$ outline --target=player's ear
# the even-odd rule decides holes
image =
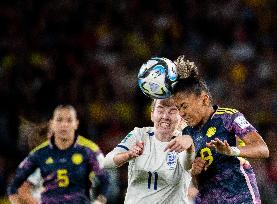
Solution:
[[[76,119],[75,130],[77,130],[79,126],[79,121],[80,120]]]
[[[53,131],[53,120],[51,118],[48,123],[48,125],[49,131]]]
[[[153,114],[153,111],[151,111],[151,120],[154,124]]]
[[[203,102],[203,106],[209,106],[210,104],[210,98],[208,94],[204,92],[202,92],[201,97]]]

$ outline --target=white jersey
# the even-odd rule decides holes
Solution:
[[[168,204],[189,203],[187,196],[188,189],[191,179],[191,175],[187,169],[190,164],[187,163],[188,160],[185,152],[180,153],[172,152],[164,152],[165,147],[167,146],[168,142],[162,142],[157,139],[154,134],[154,127],[146,127],[142,128],[136,128],[128,134],[114,150],[107,155],[115,155],[118,153],[128,151],[135,143],[140,141],[144,142],[144,150],[142,155],[129,161],[128,172],[128,186],[124,204]]]
[[[30,182],[33,186],[32,194],[34,198],[40,202],[41,200],[41,193],[43,190],[43,181],[40,171],[40,169],[36,169],[34,173],[29,176],[27,180],[29,181],[27,182]]]

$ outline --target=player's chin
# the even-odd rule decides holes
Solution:
[[[66,133],[62,132],[64,133],[58,135],[57,137],[61,139],[62,140],[68,140],[69,138]]]
[[[158,130],[161,134],[166,135],[172,135],[173,131],[171,128],[159,128],[159,130]]]
[[[197,126],[198,123],[192,120],[188,120],[187,123],[187,125],[193,127]]]

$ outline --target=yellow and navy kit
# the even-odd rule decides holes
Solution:
[[[65,150],[58,149],[54,141],[53,136],[50,140],[43,143],[34,149],[21,163],[17,169],[16,174],[12,182],[8,187],[7,191],[8,195],[15,194],[22,183],[27,179],[29,175],[33,173],[35,169],[39,168],[43,179],[44,190],[41,196],[42,203],[47,204],[57,204],[90,203],[89,196],[89,190],[91,186],[91,180],[95,175],[101,183],[101,193],[105,195],[107,193],[109,181],[107,173],[104,171],[101,159],[102,159],[103,155],[98,146],[91,141],[81,136],[76,135],[75,140],[72,146]]]
[[[206,143],[217,138],[222,141],[226,140],[230,146],[236,146],[236,136],[243,140],[243,137],[249,133],[256,130],[245,118],[242,113],[237,110],[229,108],[221,108],[217,106],[214,106],[214,113],[200,130],[190,127],[186,127],[183,131],[183,135],[190,135],[193,139],[197,156],[200,157],[208,162],[209,166],[207,170],[202,172],[197,179],[199,184],[199,193],[196,199],[196,203],[212,203],[216,204],[223,203],[260,203],[260,198],[254,173],[252,168],[248,162],[241,162],[240,158],[232,156],[228,156],[217,152],[216,150],[206,147]]]

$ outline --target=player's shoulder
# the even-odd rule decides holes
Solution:
[[[251,126],[252,126],[246,119],[244,115],[239,111],[237,109],[229,108],[228,108],[218,107],[213,117],[214,118],[221,118],[222,122],[223,120],[224,126],[228,129],[233,128],[233,125],[238,126],[241,128],[245,128]],[[211,124],[214,124],[214,120],[210,120],[212,121]]]
[[[182,135],[191,135],[193,131],[193,128],[190,126],[186,126],[182,131]]]
[[[78,145],[89,149],[93,151],[94,152],[98,152],[100,149],[98,145],[92,141],[84,137],[79,135],[76,142],[77,144]]]
[[[146,138],[148,138],[154,136],[154,128],[152,127],[140,127],[142,128],[137,127],[131,132],[137,136],[135,137],[140,137],[141,139]]]
[[[214,115],[232,115],[240,112],[236,109],[227,107],[217,107],[216,111],[215,111]]]
[[[131,131],[135,133],[146,134],[152,132],[154,133],[154,128],[152,127],[135,127],[133,131]]]
[[[125,143],[131,144],[135,142],[136,141],[141,141],[145,142],[148,141],[148,138],[154,135],[154,131],[153,127],[135,127],[132,131],[127,134],[121,142],[121,144],[127,144]]]
[[[49,145],[49,140],[48,140],[44,142],[39,145],[32,150],[31,151],[30,153],[34,153],[44,149],[48,147]]]

